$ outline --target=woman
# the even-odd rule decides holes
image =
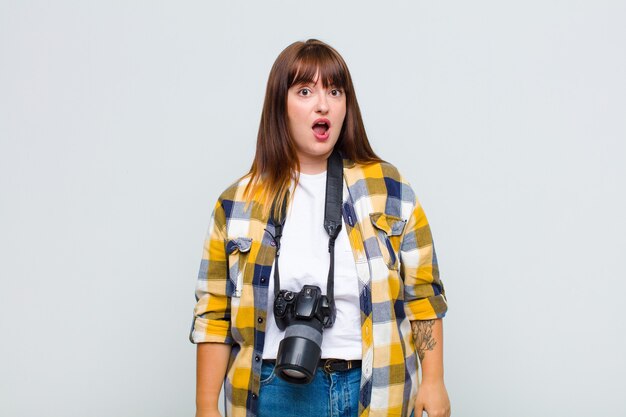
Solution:
[[[250,172],[224,191],[215,205],[205,243],[196,292],[196,303],[190,340],[197,345],[197,416],[218,416],[218,395],[224,383],[227,416],[421,416],[424,409],[431,417],[450,416],[450,405],[443,380],[442,319],[448,309],[428,223],[414,192],[394,166],[378,158],[369,145],[348,68],[340,55],[325,43],[312,39],[291,44],[279,55],[270,72],[257,141],[256,153]],[[302,304],[306,285],[317,286],[336,308],[316,324],[333,315],[323,328],[304,337],[308,347],[320,342],[319,363],[313,354],[293,355],[298,360],[313,360],[313,373],[279,369],[295,348],[280,345],[304,320],[289,323],[285,333],[273,313],[279,290],[291,291]],[[341,206],[336,204],[341,229],[332,244],[324,225],[331,161],[336,161]],[[295,384],[302,375],[312,380],[307,384]],[[421,384],[418,379],[419,362],[422,366]],[[281,274],[276,287],[277,268]]]

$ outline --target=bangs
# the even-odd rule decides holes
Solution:
[[[288,79],[288,87],[300,84],[315,83],[315,76],[318,71],[324,88],[331,86],[337,88],[345,89],[347,82],[346,70],[339,59],[332,54],[328,49],[312,45],[308,48],[304,48],[296,58],[292,68],[290,68]]]

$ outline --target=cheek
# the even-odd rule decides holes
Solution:
[[[306,118],[306,115],[302,108],[301,108],[296,105],[292,105],[288,107],[288,120],[292,126],[292,127],[297,129],[302,127],[301,125]]]
[[[298,132],[301,134],[306,128],[306,127],[302,121],[296,117],[292,117],[289,122],[289,127],[290,131],[294,133]]]
[[[303,138],[306,133],[307,127],[305,123],[296,116],[292,115],[291,117],[288,117],[288,128],[291,135],[293,139],[297,142],[302,142]]]
[[[338,115],[338,119],[341,121],[343,121],[347,112],[347,109],[345,101],[341,102],[343,103],[338,103],[336,109],[336,114]]]
[[[338,114],[337,121],[337,126],[342,127],[345,120],[346,113],[345,109],[339,116]]]

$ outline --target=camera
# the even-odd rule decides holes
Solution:
[[[279,345],[276,361],[275,373],[285,381],[298,384],[307,384],[312,381],[321,355],[321,349],[323,329],[332,327],[336,316],[336,310],[327,296],[323,295],[319,286],[305,285],[298,293],[281,289],[275,298],[274,305],[274,314],[277,327],[281,330],[285,330],[285,336]]]

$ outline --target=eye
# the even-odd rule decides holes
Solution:
[[[310,94],[310,89],[306,88],[303,88],[299,90],[298,93],[304,96],[309,96]],[[304,93],[307,92],[306,94]]]
[[[335,96],[333,97],[337,97],[339,96],[343,93],[341,89],[332,89],[331,91],[331,95]]]

